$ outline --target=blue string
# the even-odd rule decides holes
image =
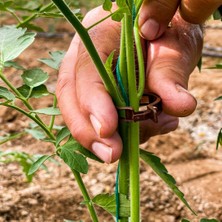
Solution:
[[[119,66],[120,62],[120,57],[118,57],[116,68],[116,71],[117,81],[119,85],[122,95],[127,106],[129,105],[129,101],[128,96],[124,87],[120,71],[120,66],[119,68],[120,64]]]

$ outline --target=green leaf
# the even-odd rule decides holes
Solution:
[[[218,134],[216,146],[216,150],[218,150],[220,145],[222,146],[222,128],[221,128]]]
[[[46,136],[44,132],[40,130],[36,129],[25,129],[25,132],[29,133],[31,135],[36,139],[38,140],[42,140],[46,138]]]
[[[43,165],[45,161],[49,159],[49,158],[53,156],[51,155],[44,155],[42,156],[36,161],[32,164],[28,172],[28,175],[32,175],[33,174]]]
[[[121,8],[121,7],[125,7],[127,5],[125,0],[116,0],[116,2],[117,6]]]
[[[0,98],[3,98],[9,101],[14,101],[15,97],[13,93],[10,92],[7,88],[3,87],[0,86]]]
[[[18,70],[24,70],[26,69],[17,63],[13,61],[7,61],[9,62],[5,62],[4,66],[9,68],[10,67],[14,68]]]
[[[88,163],[83,155],[76,152],[75,151],[75,147],[71,146],[70,146],[65,145],[61,147],[61,152],[60,156],[63,160],[70,168],[75,170],[81,173],[82,173],[86,174],[88,171]]]
[[[49,52],[51,58],[43,58],[38,60],[40,61],[52,68],[56,70],[58,70],[62,60],[64,58],[65,52],[63,51],[57,51],[53,52]]]
[[[58,133],[56,137],[56,147],[58,147],[58,146],[62,140],[69,136],[70,136],[70,132],[68,128],[66,127],[65,127],[61,129]]]
[[[220,96],[216,98],[215,101],[220,100],[222,100],[222,96]]]
[[[22,73],[22,78],[25,84],[29,86],[31,88],[33,88],[39,86],[43,84],[47,81],[48,77],[48,74],[42,70],[37,68],[33,69],[32,69],[24,71],[23,75]]]
[[[148,152],[144,150],[140,149],[140,156],[154,171],[171,189],[175,195],[177,195],[179,199],[183,202],[192,213],[196,215],[195,211],[192,209],[184,197],[184,194],[180,191],[176,185],[176,182],[174,178],[170,175],[165,167],[161,162],[160,158],[156,156],[152,153]]]
[[[84,155],[86,157],[97,161],[103,163],[103,161],[101,160],[91,152],[84,147],[80,144],[72,137],[70,137],[69,141],[66,141],[68,142],[64,145],[67,146],[74,147],[75,151],[77,151]]]
[[[14,59],[20,55],[34,40],[35,34],[33,33],[25,33],[27,29],[17,28],[14,26],[3,26],[5,27],[0,27],[0,63],[4,64],[6,62]]]
[[[199,60],[197,66],[200,73],[202,69],[202,55]]]
[[[47,89],[45,85],[41,85],[36,87],[32,89],[31,94],[30,93],[31,88],[29,86],[25,85],[22,86],[16,89],[26,98],[40,98],[44,96],[48,96],[50,94]]]
[[[10,152],[0,152],[0,162],[10,163],[13,162],[18,162],[22,168],[23,172],[24,172],[28,182],[31,182],[33,177],[32,175],[28,175],[28,172],[30,168],[33,161],[30,155],[26,153],[17,151],[11,151],[13,152],[8,151]]]
[[[182,221],[180,222],[190,222],[190,221],[186,219],[182,219]]]
[[[106,11],[111,11],[112,7],[112,3],[111,0],[105,0],[103,4],[103,9]]]
[[[57,115],[61,115],[61,113],[59,109],[57,108],[51,107],[47,107],[49,108],[44,108],[30,111],[33,113],[36,113],[41,114],[53,116]]]
[[[7,1],[5,2],[0,2],[0,11],[7,11],[8,8],[12,5],[13,1]]]
[[[214,219],[206,219],[204,218],[199,221],[201,222],[220,222],[218,220]]]
[[[108,194],[100,194],[96,196],[92,199],[92,201],[93,203],[101,207],[108,212],[114,216],[116,215],[116,201],[115,194],[112,195]],[[129,217],[130,215],[130,202],[126,197],[125,195],[121,194],[119,194],[120,205],[119,212],[120,217]]]

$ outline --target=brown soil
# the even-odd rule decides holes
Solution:
[[[197,110],[190,116],[182,119],[178,130],[167,135],[154,137],[145,145],[149,151],[153,152],[161,158],[168,170],[175,178],[180,188],[191,205],[198,213],[197,217],[192,215],[189,211],[172,193],[166,185],[153,173],[151,169],[142,163],[141,176],[141,192],[142,222],[177,222],[185,217],[194,222],[203,217],[215,218],[222,222],[222,150],[215,152],[215,145],[216,136],[222,124],[222,103],[213,99],[222,94],[222,75],[220,70],[206,69],[210,66],[222,61],[217,58],[204,57],[202,74],[195,70],[190,80],[190,91],[196,96],[198,103]],[[59,167],[55,163],[47,162],[48,172],[41,170],[37,173],[32,182],[28,184],[19,165],[15,163],[5,164],[0,163],[0,222],[61,222],[65,219],[89,222],[90,220],[85,206],[81,205],[82,197],[70,171],[59,159]],[[48,51],[66,50],[72,38],[66,35],[61,38],[37,38],[35,42],[19,59],[22,64],[27,67],[40,66],[50,72],[49,90],[55,90],[56,74],[35,60],[44,57],[48,57]],[[116,164],[108,165],[103,165],[90,161],[90,169],[88,174],[83,176],[84,181],[92,195],[104,192],[113,192],[115,183]],[[1,150],[13,150],[24,151],[31,154],[44,154],[53,152],[53,148],[46,143],[36,141],[30,136],[26,136],[21,139],[8,142],[1,146]],[[7,108],[1,107],[0,112],[0,137],[6,133],[18,132],[29,125],[28,120],[19,114]],[[221,36],[222,30],[209,28],[206,32],[206,43],[216,47],[222,47]],[[8,75],[13,84],[19,84],[20,80],[18,72],[10,71]],[[48,97],[33,105],[37,107],[49,106],[52,102]],[[102,221],[115,221],[108,215],[98,208],[98,213]],[[63,124],[62,119],[58,119],[57,124]],[[68,30],[66,26],[59,31]]]

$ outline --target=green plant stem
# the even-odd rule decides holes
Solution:
[[[53,5],[53,3],[50,3],[40,9],[40,11],[35,13],[28,17],[24,20],[19,23],[16,27],[18,28],[23,26],[25,24],[31,21],[37,17],[38,17],[39,14],[52,7]]]
[[[139,172],[140,168],[139,159],[139,123],[130,123],[129,130],[129,136],[130,134],[129,143],[130,148],[129,155],[129,159],[130,179],[130,197],[131,221],[138,222],[140,222],[140,183]]]
[[[85,186],[83,181],[80,175],[80,173],[75,170],[71,169],[76,181],[77,181],[79,187],[81,191],[85,202],[87,206],[91,217],[93,222],[98,222],[98,218],[95,210],[93,206],[92,202],[88,193]]]
[[[18,99],[20,99],[23,103],[30,111],[34,109],[32,108],[31,104],[28,101],[11,83],[5,76],[4,77],[3,71],[0,67],[0,80],[1,78],[3,82],[14,92]],[[40,122],[41,122],[42,125],[44,125],[44,124],[37,114],[35,114],[36,119]]]
[[[63,0],[52,0],[54,3],[63,14],[65,17],[72,25],[76,30],[80,37],[87,50],[95,65],[102,79],[107,90],[110,94],[113,99],[115,104],[120,107],[125,105],[125,103],[121,95],[117,86],[113,84],[108,74],[100,57],[89,35],[87,30],[81,23],[77,17],[72,12],[67,5]]]
[[[50,132],[53,128],[55,120],[55,118],[54,114],[51,118],[49,126],[49,127]],[[53,108],[56,108],[57,106],[57,99],[55,95],[53,95],[54,97],[53,104]]]
[[[139,162],[139,123],[130,122],[128,130],[129,146],[129,160],[130,182],[130,203],[131,215],[130,220],[134,222],[140,222],[140,194],[139,171],[140,167]],[[125,25],[126,29],[126,47],[127,68],[128,80],[128,90],[130,105],[134,111],[138,111],[139,107],[139,103],[137,95],[137,87],[135,69],[134,45],[133,26],[133,22],[132,15],[126,15]],[[133,8],[131,4],[131,8]]]
[[[1,103],[1,105],[12,108],[23,114],[28,117],[28,118],[33,120],[36,124],[42,128],[43,130],[48,136],[50,138],[53,140],[55,140],[55,137],[45,125],[44,123],[43,125],[42,121],[39,121],[36,117],[17,106],[6,103]]]
[[[28,134],[26,132],[22,132],[20,133],[16,133],[18,134],[11,135],[2,139],[1,141],[0,139],[0,145],[1,145],[9,141],[20,138],[21,137],[26,134]]]
[[[138,18],[139,17],[138,14],[135,20],[134,27],[134,28],[135,46],[136,44],[137,57],[139,73],[138,84],[138,91],[137,95],[139,101],[140,100],[144,92],[145,84],[145,73],[144,60],[142,47],[140,33],[139,35]]]

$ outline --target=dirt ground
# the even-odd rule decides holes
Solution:
[[[222,102],[213,100],[222,94],[222,74],[221,70],[208,69],[208,67],[220,62],[222,58],[203,57],[203,69],[201,74],[196,68],[191,78],[189,91],[196,96],[198,103],[197,109],[191,116],[181,119],[179,129],[167,135],[154,137],[145,145],[148,150],[158,155],[176,180],[178,185],[193,208],[199,216],[192,215],[162,181],[148,167],[141,163],[141,198],[142,222],[179,222],[183,218],[187,218],[194,222],[199,221],[201,217],[215,218],[222,222],[222,150],[215,151],[217,133],[222,125]],[[42,170],[38,171],[32,182],[28,184],[19,165],[15,163],[5,164],[0,163],[0,222],[61,222],[65,219],[69,220],[90,222],[90,220],[85,206],[80,204],[83,199],[70,171],[59,159],[60,165],[49,162],[47,164],[49,172]],[[38,37],[33,45],[18,59],[25,67],[41,66],[50,73],[49,90],[55,91],[56,73],[35,60],[39,58],[48,57],[47,51],[66,50],[71,39],[70,35],[63,35],[55,38]],[[103,192],[113,192],[115,183],[116,164],[106,165],[90,162],[90,169],[88,174],[83,176],[85,182],[92,196]],[[46,143],[36,141],[30,136],[26,136],[21,139],[8,142],[0,147],[1,150],[18,150],[33,154],[47,154],[52,152],[53,148]],[[14,111],[0,107],[0,136],[8,132],[16,132],[20,131],[29,124],[28,120]],[[221,28],[209,26],[206,31],[205,44],[215,47],[222,47],[222,27],[220,23],[215,25]],[[19,84],[20,78],[17,72],[11,72],[7,75],[14,84]],[[115,220],[98,208],[98,213],[102,221],[107,222]],[[52,101],[46,98],[35,104],[36,108],[50,105]],[[67,26],[56,31],[62,32],[67,31]],[[63,124],[61,117],[56,123]]]

